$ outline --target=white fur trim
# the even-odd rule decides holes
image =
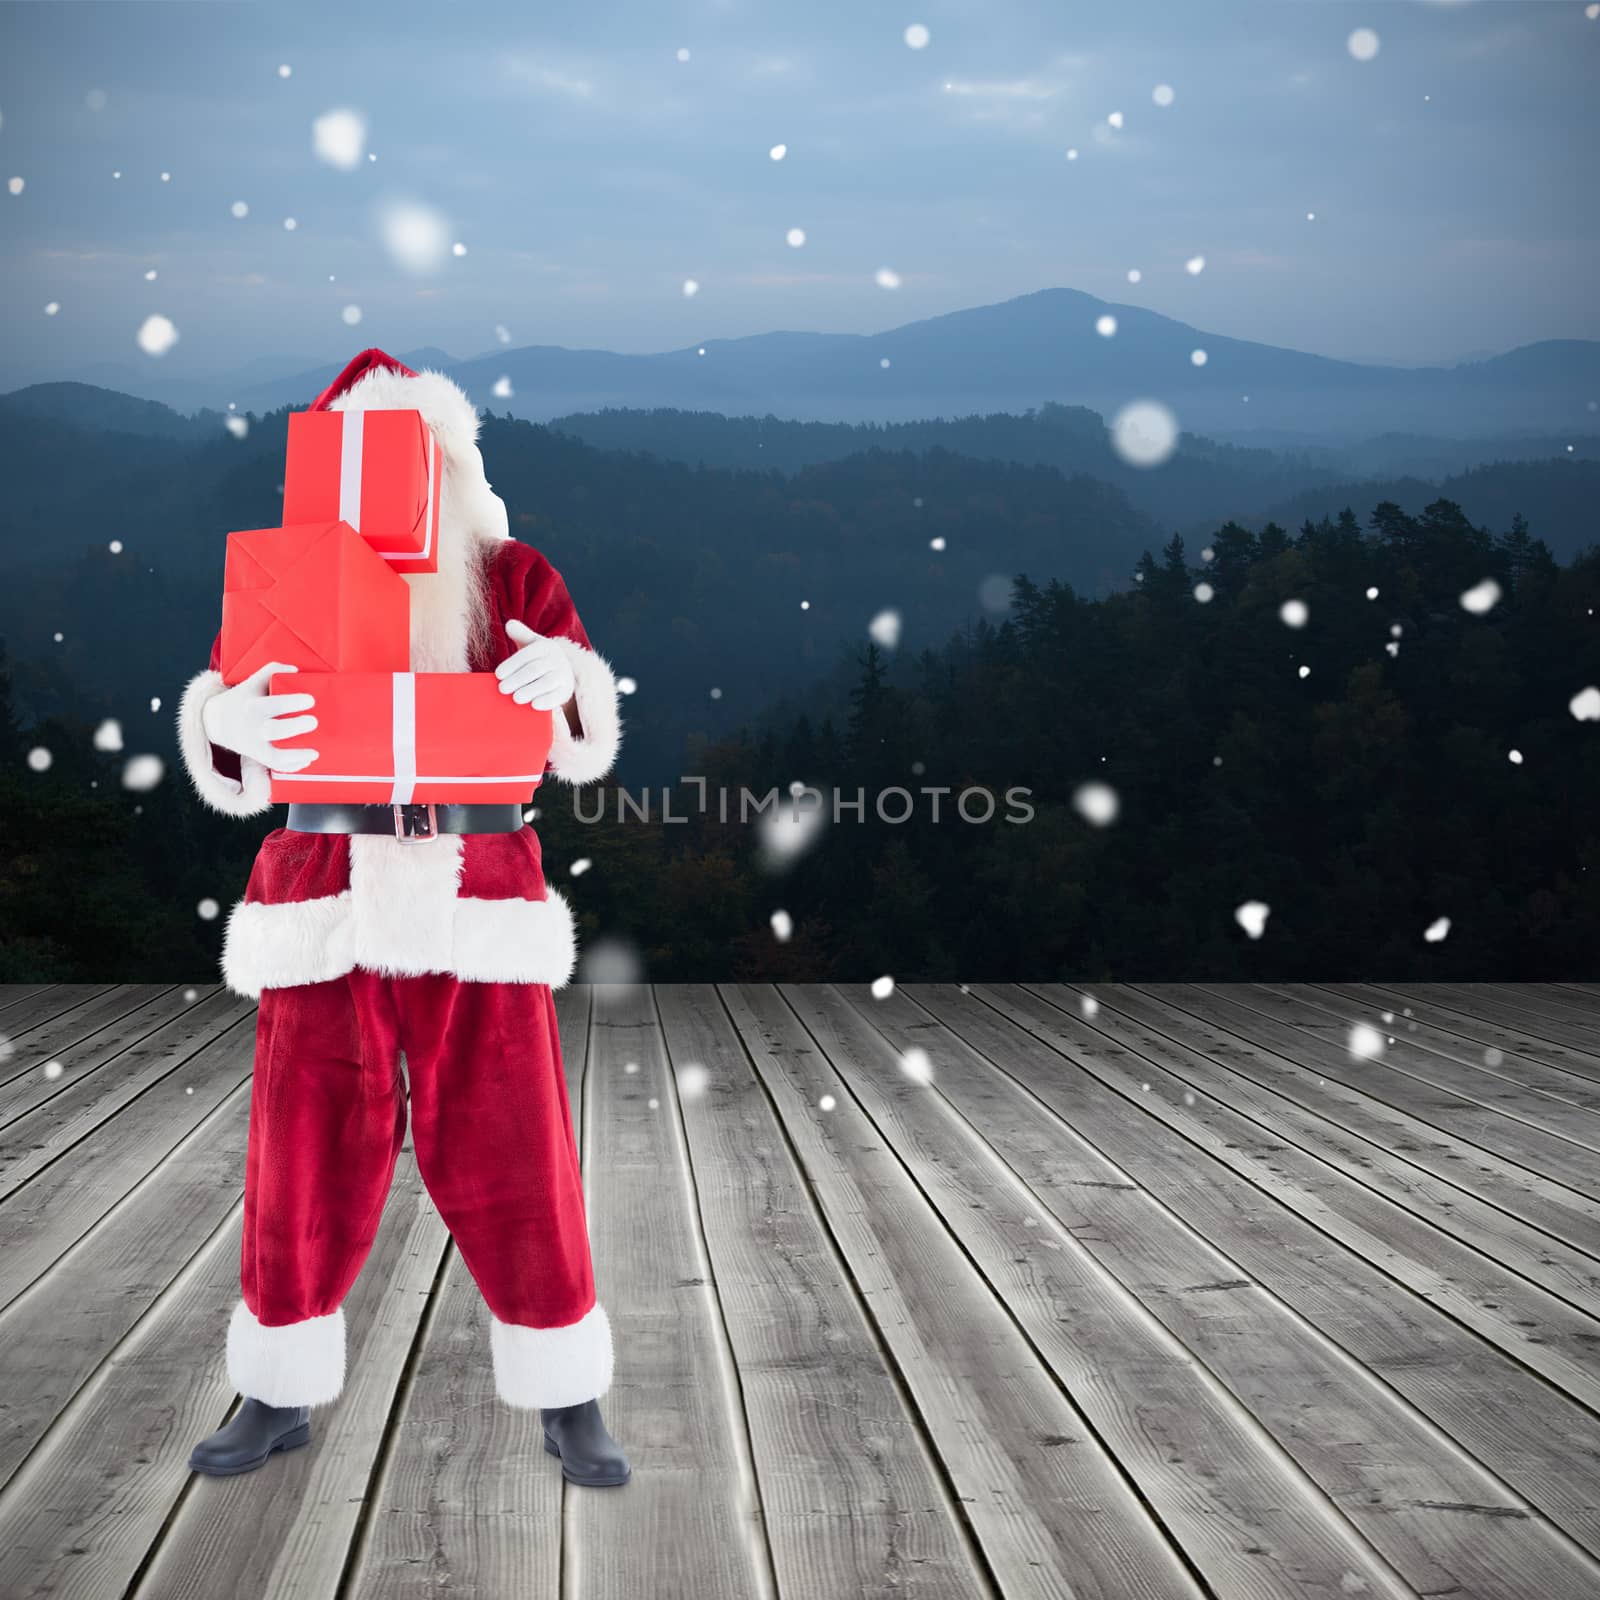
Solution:
[[[506,1404],[521,1408],[557,1408],[601,1397],[609,1388],[613,1373],[613,1343],[610,1325],[604,1309],[598,1303],[577,1322],[563,1327],[539,1328],[504,1323],[491,1315],[491,1344],[497,1391]]]
[[[574,921],[568,901],[555,888],[547,888],[545,901],[521,899],[459,899],[454,918],[451,972],[462,979],[484,982],[538,982],[557,989],[566,985],[575,969],[577,949]]]
[[[463,837],[445,834],[424,842],[409,842],[381,835],[353,835],[349,837],[353,924],[353,964],[390,976],[450,971],[455,912],[463,863]]]
[[[240,756],[242,783],[216,770],[212,755],[213,745],[205,730],[203,716],[206,703],[229,687],[220,673],[207,669],[190,680],[182,696],[177,717],[177,729],[180,754],[192,784],[202,801],[216,811],[238,817],[256,816],[271,808],[269,769],[248,757]]]
[[[345,1322],[342,1310],[283,1326],[263,1326],[241,1299],[234,1308],[227,1335],[227,1366],[230,1380],[240,1394],[272,1406],[313,1406],[332,1402],[342,1391],[345,1369]]]
[[[610,664],[597,653],[565,638],[553,639],[572,667],[576,681],[576,702],[583,734],[573,735],[560,709],[554,713],[550,767],[557,777],[574,784],[584,784],[606,776],[614,764],[621,740],[620,695]]]
[[[273,905],[241,901],[230,916],[221,967],[228,989],[244,998],[259,998],[262,989],[289,987],[339,978],[357,966],[394,974],[445,971],[465,981],[539,983],[558,989],[569,981],[576,962],[576,938],[571,906],[554,888],[545,900],[459,898],[438,925],[402,924],[383,929],[374,912],[360,908],[352,893]],[[431,852],[442,840],[401,848]],[[379,837],[354,836],[362,843],[385,842]]]
[[[232,992],[246,998],[258,998],[263,989],[288,987],[330,980],[348,973],[354,967],[351,896],[348,891],[337,895],[279,904],[239,901],[232,910],[225,934],[221,968],[225,983]]]

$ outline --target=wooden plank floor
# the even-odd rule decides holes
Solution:
[[[240,1480],[200,1480],[185,1471],[188,1447],[231,1413],[221,1347],[236,1285],[254,1008],[212,985],[0,986],[0,1597],[560,1597],[564,1600],[851,1600],[860,1597],[1152,1600],[1460,1596],[1467,1600],[1583,1600],[1600,1594],[1600,985],[907,986],[880,1001],[854,986],[572,988],[557,997],[600,1289],[617,1333],[618,1368],[605,1410],[636,1471],[621,1492],[566,1488],[532,1418],[495,1399],[485,1309],[406,1152],[368,1266],[349,1301],[350,1375],[341,1400],[316,1414],[314,1444]],[[1375,1059],[1352,1053],[1350,1030],[1365,1023],[1383,1043]]]

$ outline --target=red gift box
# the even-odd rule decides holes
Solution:
[[[518,703],[500,691],[494,673],[298,673],[272,677],[271,692],[313,694],[317,727],[292,742],[280,741],[279,750],[315,748],[319,758],[298,773],[271,772],[272,801],[392,803],[427,802],[526,802],[541,780],[551,744],[552,715]]]
[[[409,665],[409,586],[343,521],[323,522],[229,533],[227,540],[222,614],[220,670],[227,684],[236,684],[270,661],[283,662],[311,672],[405,670]]]
[[[338,518],[355,528],[364,540],[397,571],[436,573],[442,470],[439,444],[419,413],[413,410],[292,412],[289,419],[282,520],[287,524]]]

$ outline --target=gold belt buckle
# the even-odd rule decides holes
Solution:
[[[405,842],[424,842],[438,838],[436,807],[434,803],[397,803],[392,806],[395,837]]]

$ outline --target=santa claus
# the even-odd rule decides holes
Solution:
[[[539,840],[516,805],[296,805],[264,841],[226,932],[221,969],[232,991],[259,1000],[244,1196],[242,1294],[227,1334],[228,1372],[245,1402],[227,1424],[196,1447],[190,1465],[212,1475],[244,1472],[310,1439],[310,1409],[339,1395],[346,1365],[343,1302],[371,1248],[410,1115],[418,1171],[487,1303],[497,1391],[509,1405],[541,1409],[546,1445],[573,1483],[625,1483],[630,1467],[599,1414],[613,1369],[612,1330],[595,1295],[579,1169],[551,992],[572,974],[576,948],[570,907],[542,874]],[[415,409],[434,431],[443,459],[437,572],[405,575],[410,589],[410,664],[414,671],[495,673],[514,702],[553,713],[549,775],[579,785],[610,771],[621,738],[617,686],[607,662],[593,650],[561,578],[543,555],[509,537],[506,509],[485,478],[475,407],[452,381],[369,350],[354,359],[312,409]],[[229,816],[254,816],[269,809],[269,770],[298,771],[316,752],[275,748],[317,727],[311,695],[267,691],[272,666],[229,688],[218,671],[220,638],[207,669],[189,683],[178,714],[181,754],[201,799]]]

